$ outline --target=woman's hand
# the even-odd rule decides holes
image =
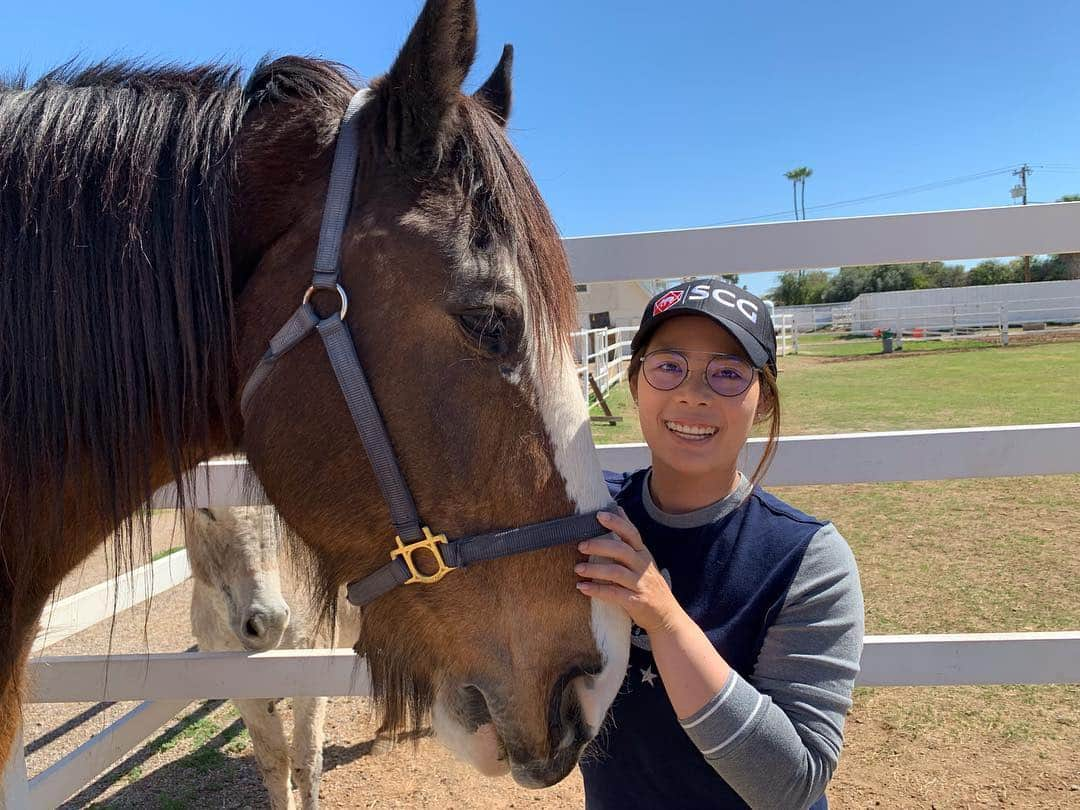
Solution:
[[[635,623],[650,635],[657,631],[671,630],[686,615],[676,600],[642,540],[639,532],[620,509],[620,514],[599,512],[596,519],[617,536],[607,535],[581,542],[578,547],[582,553],[608,558],[602,561],[578,563],[574,571],[584,579],[576,585],[586,595],[623,608]]]

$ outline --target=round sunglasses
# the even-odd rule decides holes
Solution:
[[[642,358],[641,371],[649,385],[658,390],[669,391],[677,388],[689,377],[690,367],[686,354],[706,354],[712,356],[704,371],[704,378],[710,389],[722,397],[737,397],[749,388],[757,371],[750,363],[738,356],[705,352],[685,352],[668,349],[651,351]]]

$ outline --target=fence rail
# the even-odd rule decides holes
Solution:
[[[28,781],[28,802],[32,807],[45,808],[56,807],[73,795],[185,709],[191,700],[144,702],[95,736]]]
[[[369,696],[370,680],[367,669],[351,650],[278,650],[262,653],[220,652],[39,658],[30,665],[31,702],[166,700],[177,701],[223,698],[255,698],[270,695],[311,696]],[[867,686],[1080,683],[1080,631],[1072,632],[867,636],[857,684]]]
[[[1080,252],[1080,202],[797,221],[567,238],[564,242],[576,283],[649,279],[662,275],[679,276],[703,272],[749,273],[846,266]]]
[[[47,606],[41,620],[42,627],[32,647],[32,655],[40,654],[43,649],[87,628],[118,612],[125,610],[171,588],[187,579],[191,574],[185,550],[179,550],[116,579],[111,579]]]
[[[1073,423],[793,436],[781,437],[766,482],[770,486],[864,483],[1080,473],[1080,422]],[[242,497],[244,479],[251,477],[245,459],[217,459],[192,473],[187,486],[194,494],[189,506],[229,506],[266,502],[256,493],[250,501]],[[601,445],[597,449],[604,469],[631,470],[650,464],[648,446],[642,443]],[[750,439],[743,461],[746,468],[754,468],[764,449],[765,439]],[[170,484],[155,495],[154,505],[167,508],[176,506],[176,491]]]

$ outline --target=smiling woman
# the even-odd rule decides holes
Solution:
[[[597,600],[624,608],[634,621],[630,669],[612,711],[613,729],[595,744],[600,751],[582,763],[588,808],[645,808],[677,803],[686,808],[827,807],[823,792],[837,764],[864,634],[862,597],[853,555],[834,527],[795,510],[761,489],[756,482],[769,462],[767,456],[750,479],[738,470],[738,458],[756,422],[770,421],[770,446],[779,432],[775,336],[764,305],[755,297],[725,282],[701,278],[666,291],[649,302],[633,342],[629,381],[653,464],[647,470],[607,476],[622,513],[601,518],[616,535],[581,542],[581,551],[608,559],[576,565],[580,590]]]

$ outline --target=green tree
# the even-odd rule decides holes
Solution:
[[[867,290],[870,276],[870,268],[866,266],[850,266],[840,268],[829,280],[828,284],[823,294],[823,301],[829,303],[850,301]]]
[[[870,291],[879,292],[915,289],[916,265],[908,264],[871,265],[868,285]]]
[[[739,274],[721,274],[720,277],[723,280],[731,284],[735,285],[739,285]]]
[[[1019,268],[993,260],[986,260],[978,264],[968,272],[968,283],[972,286],[978,286],[1011,283],[1022,280],[1022,270],[1018,273]]]
[[[803,303],[808,304],[817,304],[822,303],[825,291],[827,289],[830,278],[827,272],[820,270],[806,272],[803,277]]]
[[[1039,282],[1045,281],[1066,280],[1080,277],[1080,254],[1074,253],[1070,253],[1033,258],[1031,270],[1032,281]]]
[[[941,262],[926,262],[921,265],[916,277],[916,285],[920,283],[920,276],[927,281],[926,286],[917,288],[940,288],[965,286],[967,282],[967,272],[962,265],[947,265]]]
[[[941,262],[923,262],[843,267],[829,279],[828,285],[822,295],[822,300],[826,302],[839,302],[852,300],[864,292],[872,292],[964,286],[967,282],[966,273],[962,265],[946,265]]]
[[[788,271],[781,274],[777,286],[771,290],[766,296],[780,306],[792,306],[821,303],[823,294],[828,285],[829,277],[827,273],[819,270],[806,272],[798,271]]]
[[[779,276],[778,284],[767,293],[766,297],[781,306],[793,306],[801,303],[801,291],[797,271],[785,271]]]

